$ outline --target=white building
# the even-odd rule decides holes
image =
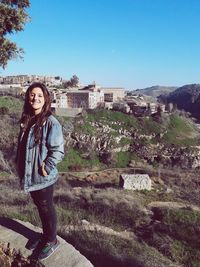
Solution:
[[[102,87],[99,89],[103,92],[104,96],[104,101],[107,102],[116,102],[120,100],[122,100],[125,98],[126,92],[125,94],[125,89],[123,88],[117,88],[113,87],[115,88],[109,87]]]
[[[56,108],[78,108],[91,109],[95,109],[98,105],[99,103],[103,102],[104,97],[102,92],[95,92],[87,90],[69,90],[64,93],[54,93],[52,107]]]

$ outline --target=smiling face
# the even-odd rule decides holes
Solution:
[[[44,95],[42,89],[38,87],[36,87],[32,89],[29,93],[29,103],[33,110],[33,113],[36,115],[40,113],[41,112],[44,105],[45,101]]]

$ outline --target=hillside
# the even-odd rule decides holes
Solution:
[[[122,267],[199,267],[200,258],[199,243],[200,226],[199,222],[200,214],[200,204],[198,184],[199,170],[181,172],[180,169],[172,170],[153,167],[155,168],[138,168],[112,169],[101,172],[77,172],[61,173],[55,189],[54,200],[58,216],[58,234],[77,249],[97,267],[111,266]],[[0,178],[0,217],[16,218],[40,227],[37,211],[29,195],[25,194],[18,189],[18,183],[14,176]],[[119,187],[119,181],[120,173],[148,173],[152,179],[153,187],[152,191],[138,191],[124,190]]]
[[[164,95],[166,94],[170,94],[168,93],[172,92],[177,89],[177,87],[171,86],[161,86],[157,85],[157,86],[148,87],[143,89],[139,89],[132,91],[132,93],[137,94],[141,94],[153,97],[155,98],[162,94]]]
[[[179,88],[172,92],[168,95],[167,96],[165,95],[160,96],[160,100],[164,102],[172,103],[176,104],[177,108],[180,110],[184,110],[191,113],[192,116],[198,119],[200,119],[200,114],[199,110],[200,102],[200,85],[198,84],[190,84]]]
[[[160,165],[172,167],[177,166],[183,168],[195,168],[200,166],[199,143],[199,131],[193,122],[177,113],[156,115],[152,117],[137,118],[120,112],[104,110],[93,110],[86,113],[82,116],[72,119],[62,117],[58,117],[63,127],[63,131],[65,138],[65,148],[67,152],[64,160],[59,166],[60,171],[96,169],[104,169],[110,167],[125,167],[131,164],[138,164],[143,163],[153,165]],[[16,151],[16,145],[19,128],[20,108],[23,106],[19,99],[0,97],[1,127],[2,130],[0,138],[0,170],[7,173],[14,171],[14,159]],[[12,99],[13,105],[8,104]],[[6,109],[5,107],[5,103],[7,103]]]
[[[122,267],[199,267],[200,258],[199,247],[199,239],[200,229],[199,220],[200,216],[199,179],[200,154],[199,147],[199,131],[191,120],[182,116],[178,111],[171,114],[158,114],[153,117],[139,118],[118,112],[107,110],[92,110],[74,119],[59,117],[64,132],[66,156],[59,166],[59,180],[56,186],[54,199],[58,216],[58,234],[74,246],[97,267],[111,266]],[[0,178],[0,217],[16,218],[40,226],[36,209],[29,195],[24,194],[19,188],[17,178],[9,172],[14,171],[13,163],[16,147],[16,140],[19,128],[18,122],[20,113],[13,110],[11,106],[21,109],[22,103],[12,98],[13,105],[7,105],[0,115],[2,133],[0,141],[1,151],[0,165],[1,169]],[[153,187],[151,191],[136,191],[124,190],[118,185],[121,173],[133,174],[138,173],[148,174],[152,180]],[[4,102],[6,98],[0,99],[0,103]],[[11,101],[8,97],[6,101]]]
[[[85,169],[94,167],[98,168],[117,167],[126,167],[132,162],[136,164],[141,162],[152,165],[160,164],[168,167],[176,166],[186,168],[193,168],[198,166],[200,162],[199,153],[199,131],[192,121],[183,117],[179,113],[165,114],[159,116],[139,118],[118,112],[103,110],[97,111],[89,111],[85,116],[77,118],[73,121],[74,129],[70,134],[66,135],[66,146],[68,149],[68,154],[63,162],[59,166],[61,170],[65,171],[68,169],[72,170]],[[69,121],[62,124],[68,123]]]

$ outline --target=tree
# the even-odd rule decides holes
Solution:
[[[79,78],[75,75],[74,74],[70,80],[72,88],[73,87],[78,87],[79,82]]]
[[[26,12],[26,8],[30,6],[29,0],[0,0],[0,67],[5,68],[9,60],[19,57],[21,58],[23,53],[23,49],[22,48],[18,48],[15,42],[13,42],[8,39],[8,35],[10,35],[16,32],[22,31],[24,28],[25,23],[29,21],[29,17]]]
[[[73,75],[71,79],[63,82],[63,84],[64,88],[77,87],[78,87],[79,82],[79,78],[75,75]]]

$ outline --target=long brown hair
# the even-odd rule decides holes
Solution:
[[[36,83],[31,84],[28,88],[25,95],[25,101],[24,103],[22,115],[20,121],[23,125],[23,131],[26,131],[32,118],[34,114],[33,113],[32,107],[30,106],[29,99],[29,95],[32,90],[37,87],[38,87],[42,90],[44,97],[44,106],[42,107],[42,111],[37,115],[37,119],[35,125],[34,130],[35,144],[38,144],[40,142],[41,138],[41,130],[43,125],[47,118],[48,117],[51,115],[51,98],[49,92],[47,88],[44,84],[39,82],[34,82]]]

